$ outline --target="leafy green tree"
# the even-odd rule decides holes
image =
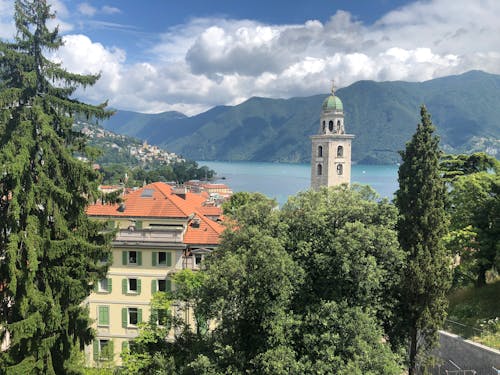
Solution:
[[[305,350],[301,360],[305,374],[336,374],[343,375],[360,374],[367,375],[390,374],[397,375],[401,374],[401,368],[397,357],[391,350],[390,346],[382,341],[383,333],[376,319],[361,307],[351,307],[345,302],[338,303],[333,301],[322,301],[317,308],[312,309],[306,314],[302,328],[303,336],[302,340]]]
[[[205,354],[222,373],[242,373],[255,372],[273,358],[270,354],[283,347],[290,347],[289,342],[294,323],[294,317],[290,307],[291,300],[300,288],[302,277],[302,271],[294,262],[283,246],[283,242],[279,237],[271,235],[270,231],[256,225],[241,224],[236,231],[227,231],[220,247],[207,264],[207,277],[204,289],[204,306],[209,317],[217,318],[217,325],[211,337],[217,350],[213,355]],[[295,363],[293,353],[289,353],[288,362]],[[272,219],[263,218],[266,223]],[[278,216],[272,211],[270,215]]]
[[[452,181],[449,196],[449,210],[451,217],[451,227],[456,239],[465,234],[469,233],[467,243],[456,242],[454,249],[461,257],[461,262],[456,271],[475,278],[476,286],[480,287],[486,285],[486,272],[493,268],[500,268],[500,243],[499,239],[500,227],[500,175],[496,173],[481,172],[457,177]]]
[[[288,226],[288,234],[286,247],[296,261],[306,272],[306,281],[298,296],[295,311],[305,311],[310,305],[324,301],[346,301],[351,306],[369,306],[385,325],[388,334],[393,320],[394,307],[397,303],[396,294],[400,279],[399,271],[404,261],[404,255],[399,246],[395,228],[397,217],[397,212],[394,206],[385,200],[378,201],[373,190],[363,187],[354,186],[350,189],[345,186],[316,191],[311,190],[290,198],[281,211],[280,220]]]
[[[456,178],[461,176],[468,175],[480,172],[487,172],[492,169],[497,175],[500,171],[500,162],[495,158],[484,153],[474,153],[472,154],[444,155],[441,159],[440,168],[443,174],[443,178],[447,181],[451,181]]]
[[[407,261],[403,268],[403,276],[401,294],[401,314],[403,321],[402,330],[406,331],[406,335],[409,339],[409,351],[408,362],[410,375],[416,374],[417,358],[424,362],[430,349],[434,346],[437,340],[437,331],[442,325],[446,316],[447,304],[446,293],[449,289],[451,277],[450,259],[445,249],[443,241],[447,228],[447,217],[445,209],[446,194],[443,180],[440,175],[439,164],[440,153],[438,137],[434,133],[435,129],[426,108],[421,106],[421,122],[411,140],[407,143],[405,151],[401,151],[402,163],[399,169],[399,189],[396,193],[395,202],[400,214],[397,226],[400,245],[407,254]]]
[[[92,106],[70,98],[76,89],[94,84],[99,76],[73,74],[46,58],[44,53],[58,49],[63,44],[57,29],[49,30],[45,23],[54,16],[45,0],[17,0],[15,4],[15,21],[17,32],[14,42],[0,42],[0,300],[0,342],[9,335],[10,339],[8,350],[0,352],[0,373],[13,374],[37,373],[42,374],[71,373],[70,358],[75,345],[80,349],[93,338],[88,311],[82,303],[92,290],[92,282],[106,274],[107,264],[99,261],[109,258],[109,239],[100,234],[103,227],[87,218],[85,211],[89,198],[97,196],[97,176],[89,165],[75,159],[73,152],[85,153],[83,137],[73,131],[71,115],[80,114],[87,117],[104,118],[111,114],[104,109],[106,105]]]

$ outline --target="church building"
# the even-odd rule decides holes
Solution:
[[[318,190],[323,186],[334,186],[342,184],[350,184],[351,168],[351,143],[354,135],[350,134],[346,134],[344,124],[344,114],[342,101],[335,94],[333,85],[331,94],[324,100],[321,111],[319,134],[311,136],[312,143],[311,166],[311,186],[314,190]]]

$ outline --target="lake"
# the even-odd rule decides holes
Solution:
[[[218,181],[225,183],[235,192],[244,191],[259,192],[276,199],[282,206],[290,195],[294,195],[300,191],[307,190],[310,186],[310,164],[302,164],[273,163],[259,162],[230,162],[208,161],[196,161],[200,165],[205,165],[217,172]],[[393,198],[393,194],[397,189],[397,175],[398,165],[352,165],[351,182],[369,185],[377,191],[382,197]]]

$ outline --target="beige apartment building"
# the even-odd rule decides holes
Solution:
[[[196,270],[205,255],[213,250],[218,244],[223,228],[220,222],[221,208],[213,206],[207,193],[196,194],[183,189],[175,188],[165,183],[157,182],[143,187],[124,196],[121,204],[97,203],[88,207],[87,214],[91,217],[106,221],[110,228],[117,231],[112,247],[112,264],[105,279],[99,281],[87,301],[97,334],[93,344],[85,349],[89,365],[95,365],[98,361],[106,359],[102,354],[112,352],[115,364],[121,364],[120,353],[138,333],[138,323],[157,319],[157,312],[151,311],[150,304],[152,296],[156,291],[168,291],[176,287],[172,284],[171,277],[177,271],[188,268]],[[189,311],[176,311],[174,306],[174,314],[182,314],[183,319],[191,320]]]

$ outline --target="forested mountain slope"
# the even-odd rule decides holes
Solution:
[[[446,152],[486,151],[492,154],[500,151],[500,76],[477,71],[472,71],[461,75],[444,77],[420,83],[359,81],[336,92],[344,103],[346,131],[356,135],[353,144],[353,161],[369,163],[392,163],[399,160],[398,150],[403,149],[406,142],[414,131],[419,118],[419,108],[421,104],[426,104],[441,137],[441,145]],[[117,116],[104,124],[108,129],[145,139],[152,144],[158,144],[174,152],[196,160],[232,160],[306,162],[310,159],[310,135],[317,133],[322,102],[328,94],[323,94],[303,98],[275,99],[254,97],[236,106],[217,107],[193,117],[186,117],[177,112],[168,112],[155,115],[148,115],[118,111]]]

